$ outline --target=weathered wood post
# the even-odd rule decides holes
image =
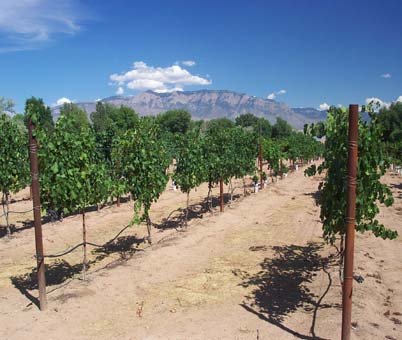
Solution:
[[[45,269],[43,245],[41,218],[41,212],[39,188],[39,182],[38,159],[37,155],[38,149],[37,141],[33,133],[35,127],[30,119],[28,125],[29,145],[30,165],[32,180],[32,187],[33,209],[34,218],[35,236],[37,267],[37,275],[39,295],[40,310],[46,310],[47,308],[46,286]]]

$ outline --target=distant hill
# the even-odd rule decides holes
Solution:
[[[321,111],[311,107],[309,108],[293,108],[293,111],[306,117],[307,118],[314,120],[321,121],[325,121],[326,119],[327,112],[325,111]]]
[[[304,124],[325,120],[326,112],[317,110],[312,108],[292,108],[287,104],[272,100],[226,90],[201,90],[197,91],[189,91],[166,93],[157,93],[150,91],[143,92],[133,96],[115,96],[102,99],[101,102],[108,103],[118,106],[123,105],[133,108],[138,113],[145,116],[157,114],[172,109],[184,109],[190,112],[194,119],[202,119],[207,120],[225,117],[234,120],[237,116],[248,112],[260,117],[268,119],[271,123],[275,123],[277,117],[281,117],[290,123],[294,127],[298,129],[302,129]],[[96,101],[92,102],[81,102],[76,104],[85,110],[89,114],[95,110],[96,105]],[[55,120],[59,115],[60,107],[54,107],[53,116]]]

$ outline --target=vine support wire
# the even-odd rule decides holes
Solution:
[[[33,122],[30,119],[28,125],[29,144],[30,166],[31,170],[32,182],[33,206],[35,233],[36,256],[37,262],[37,270],[40,310],[42,311],[47,309],[46,285],[44,257],[42,233],[41,216],[39,186],[39,180],[38,163],[37,152],[38,148],[37,141],[33,134],[34,126]]]
[[[352,301],[353,279],[353,267],[354,247],[355,225],[356,197],[356,190],[357,182],[356,178],[357,174],[358,144],[358,105],[354,104],[349,106],[349,125],[348,148],[348,168],[347,199],[346,224],[345,254],[344,277],[342,301],[342,340],[350,340],[351,324]]]

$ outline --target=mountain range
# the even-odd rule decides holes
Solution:
[[[284,119],[296,129],[302,129],[305,123],[311,123],[325,120],[326,116],[326,111],[322,111],[312,108],[292,108],[285,103],[279,102],[272,100],[226,90],[201,90],[197,91],[189,91],[165,93],[158,93],[151,91],[144,92],[131,96],[114,96],[101,99],[100,101],[118,106],[123,105],[133,108],[138,113],[144,116],[157,114],[172,109],[183,109],[189,111],[192,115],[193,119],[202,119],[207,120],[225,117],[234,120],[239,114],[250,113],[268,119],[272,124],[275,123],[277,117]],[[90,102],[81,102],[75,103],[86,111],[88,115],[95,110],[97,101]],[[57,106],[52,109],[53,118],[56,120],[60,113],[60,106]]]

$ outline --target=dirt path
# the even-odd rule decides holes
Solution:
[[[201,214],[203,207],[195,204],[206,197],[207,186],[201,187],[191,196],[195,211],[187,231],[181,232],[171,229],[156,232],[154,245],[146,250],[140,241],[145,233],[144,227],[128,228],[114,246],[91,253],[92,264],[87,282],[69,280],[69,276],[79,276],[81,252],[74,252],[64,258],[65,262],[52,262],[55,285],[49,287],[49,310],[42,313],[11,283],[10,277],[19,278],[21,284],[30,283],[20,277],[33,269],[33,231],[29,228],[18,233],[10,240],[0,239],[0,318],[1,322],[0,339],[283,339],[339,339],[341,315],[340,307],[341,297],[335,254],[336,250],[322,243],[318,209],[315,200],[319,178],[304,178],[301,170],[258,193],[237,200],[222,214],[215,212]],[[401,339],[402,281],[401,239],[394,241],[377,240],[369,234],[356,238],[356,273],[366,278],[363,284],[354,283],[353,321],[357,323],[352,337],[358,339]],[[89,239],[95,242],[105,242],[128,222],[131,216],[130,202],[120,208],[112,207],[88,214]],[[48,254],[80,242],[80,217],[68,217],[63,223],[44,224],[45,248]],[[396,202],[393,208],[381,209],[381,220],[402,233],[402,197],[401,177],[388,175],[386,181],[393,186]],[[168,190],[153,208],[152,217],[159,226],[170,212],[184,207],[185,195]],[[69,273],[64,277],[60,278],[60,273]],[[165,227],[176,224],[163,223]],[[173,216],[180,219],[180,212]],[[33,296],[37,292],[28,290]]]

